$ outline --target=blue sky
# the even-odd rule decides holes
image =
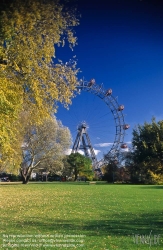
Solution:
[[[90,1],[78,0],[78,9],[81,15],[80,24],[75,30],[78,38],[78,43],[73,52],[66,47],[58,50],[56,55],[64,61],[66,61],[76,55],[78,62],[78,67],[83,71],[79,74],[79,78],[83,77],[87,80],[94,78],[98,84],[103,83],[106,89],[111,88],[113,91],[113,96],[118,98],[118,103],[125,105],[124,113],[126,123],[130,123],[130,127],[125,137],[125,142],[130,142],[132,138],[132,130],[138,123],[142,124],[146,121],[150,121],[153,115],[159,120],[163,118],[163,5],[162,1],[154,0],[106,0],[94,0]],[[84,119],[89,125],[89,133],[92,144],[95,149],[102,152],[98,154],[98,158],[110,148],[105,147],[101,147],[102,143],[111,143],[114,139],[114,121],[105,104],[98,98],[86,93],[83,93],[74,99],[73,103],[68,112],[60,107],[56,116],[58,119],[62,120],[63,124],[69,127],[72,133],[73,139],[75,139],[76,133],[76,125]]]

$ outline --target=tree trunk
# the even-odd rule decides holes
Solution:
[[[22,178],[22,184],[28,184],[30,177],[31,176],[24,177],[23,175]]]
[[[22,179],[22,184],[27,184],[28,183],[32,173],[32,169],[30,168],[26,168],[28,169],[21,169],[20,171]]]
[[[34,156],[33,158],[30,165],[27,167],[23,167],[23,163],[20,169],[20,171],[22,178],[23,181],[22,184],[26,184],[28,183],[34,168],[36,168],[40,163],[40,161],[38,161],[34,166],[34,158],[35,160]]]
[[[78,176],[78,172],[76,168],[74,171],[75,178],[74,181],[76,181]]]

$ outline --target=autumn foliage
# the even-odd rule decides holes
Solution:
[[[78,18],[76,17],[75,10],[70,10],[63,5],[57,0],[53,1],[51,0],[46,1],[40,0],[17,0],[13,1],[9,1],[1,6],[0,13],[0,103],[0,141],[1,163],[5,161],[6,157],[9,158],[9,155],[16,154],[17,150],[15,146],[21,143],[20,133],[22,132],[20,115],[21,117],[22,113],[28,114],[28,123],[33,124],[40,124],[44,119],[49,117],[57,111],[57,103],[60,102],[66,106],[70,104],[77,84],[78,84],[76,62],[72,60],[64,64],[62,61],[58,61],[56,57],[56,51],[58,46],[64,46],[66,41],[71,49],[75,46],[77,39],[74,35],[73,27],[79,24]]]

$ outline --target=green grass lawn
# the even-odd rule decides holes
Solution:
[[[11,183],[4,185],[0,185],[0,218],[0,249],[8,250],[9,249],[34,249],[61,249],[108,250],[115,249],[119,250],[152,249],[163,249],[163,186],[137,185],[89,185],[86,183],[36,183],[25,185]],[[149,244],[143,242],[143,234],[148,241]],[[142,237],[142,242],[139,241]]]

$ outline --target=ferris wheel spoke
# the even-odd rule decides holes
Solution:
[[[108,127],[111,126],[112,121],[110,120],[112,119],[107,120],[107,121],[103,119],[99,119],[99,120],[95,122],[91,122],[91,125],[94,127],[99,127],[99,125],[102,125],[100,127],[106,127],[104,126]]]
[[[85,117],[87,117],[84,119],[88,120],[86,119],[90,119],[90,114],[91,116],[92,111],[91,107],[88,108],[87,106],[87,110],[88,109]],[[95,95],[92,101],[92,104],[95,100]]]

